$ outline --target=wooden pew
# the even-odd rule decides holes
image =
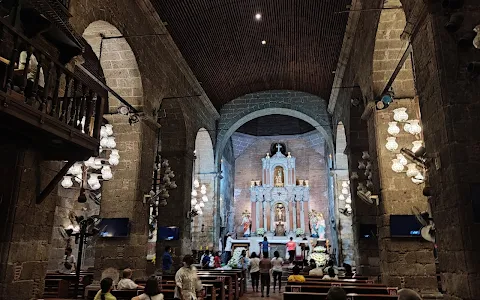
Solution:
[[[198,274],[200,275],[198,276],[209,275],[215,275],[219,277],[222,277],[227,276],[232,277],[232,286],[234,290],[235,299],[239,299],[243,294],[245,292],[246,280],[246,274],[244,271],[240,270],[200,270]]]
[[[287,282],[287,285],[325,285],[332,286],[332,284],[339,284],[343,286],[361,286],[380,287],[384,287],[386,288],[387,286],[383,284],[375,284],[358,282],[338,281],[318,280],[317,281],[313,280],[307,280],[307,281],[303,283],[297,282]]]
[[[305,300],[318,300],[325,299],[328,293],[317,293],[295,292],[284,292],[283,295],[283,300],[296,300],[300,299]],[[395,295],[387,295],[365,294],[359,294],[351,293],[347,295],[347,300],[395,300],[399,297]]]
[[[356,286],[341,286],[345,291],[346,293],[367,294],[371,294],[388,295],[389,293],[388,288],[384,287]],[[337,285],[288,285],[285,289],[286,292],[296,292],[327,293],[332,286],[339,286]]]
[[[65,280],[61,279],[45,279],[45,287],[43,295],[44,298],[68,298],[69,296],[69,282]]]

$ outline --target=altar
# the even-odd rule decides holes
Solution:
[[[318,238],[316,231],[311,225],[311,212],[309,212],[309,192],[310,188],[308,179],[297,179],[296,174],[296,158],[289,152],[285,151],[284,145],[276,144],[277,152],[271,157],[269,152],[262,160],[262,180],[255,180],[251,181],[250,193],[251,207],[251,212],[245,211],[243,215],[244,236],[266,236],[270,237],[275,236],[281,237],[309,235],[315,234]]]

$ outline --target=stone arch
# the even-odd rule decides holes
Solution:
[[[123,35],[114,25],[102,20],[98,20],[89,24],[87,28],[83,31],[83,36],[99,59],[105,78],[106,84],[138,110],[142,110],[144,104],[143,95],[143,89],[141,77],[135,55],[126,39],[122,37]],[[116,98],[109,94],[109,112],[115,112],[118,106],[122,105]]]
[[[214,226],[210,226],[207,224],[214,224],[215,208],[214,202],[215,186],[215,176],[216,178],[213,144],[209,131],[204,128],[200,128],[197,132],[195,139],[195,157],[194,166],[192,174],[192,189],[195,189],[194,183],[197,179],[200,185],[205,185],[207,189],[206,197],[207,195],[209,201],[203,204],[206,205],[202,208],[203,214],[194,218],[192,225],[192,245],[193,249],[199,249],[199,246],[208,246],[211,250],[214,245]]]
[[[373,59],[373,70],[372,75],[374,96],[379,97],[401,58],[408,46],[408,40],[402,39],[407,25],[405,13],[400,0],[386,0],[383,8],[388,8],[381,11],[375,41],[375,45]],[[413,69],[411,55],[405,62],[401,70],[397,76],[392,86],[394,90],[396,98],[413,98],[415,95],[415,91]]]
[[[218,164],[225,146],[232,134],[242,125],[253,119],[267,115],[278,114],[292,116],[303,120],[309,123],[316,128],[325,139],[327,147],[331,152],[334,150],[332,139],[330,117],[327,112],[326,101],[317,96],[303,92],[283,90],[274,90],[248,94],[238,98],[228,103],[221,109],[219,127],[220,129],[217,137],[216,158]]]

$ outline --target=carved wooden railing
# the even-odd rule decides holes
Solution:
[[[68,10],[70,5],[70,0],[56,0],[60,3]]]
[[[0,18],[0,50],[6,57],[0,57],[0,61],[6,65],[6,73],[1,79],[3,80],[0,85],[2,91],[12,96],[16,95],[31,107],[58,120],[66,125],[94,138],[99,139],[103,113],[103,103],[108,93],[104,90],[91,86],[50,56],[46,51],[19,32],[4,20]],[[33,54],[38,62],[35,78],[29,83],[27,78],[30,60]],[[19,69],[19,58],[21,53],[20,49],[25,49],[27,57],[23,70]],[[43,71],[44,87],[39,86],[40,75]],[[27,84],[31,85],[27,92]]]

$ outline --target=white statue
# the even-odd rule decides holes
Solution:
[[[244,237],[250,237],[251,235],[251,219],[249,214],[247,213],[249,212],[245,212],[243,215],[242,221],[241,225],[243,226],[243,233]]]
[[[281,186],[283,185],[282,174],[282,173],[281,169],[278,169],[278,171],[275,177],[275,186]]]

